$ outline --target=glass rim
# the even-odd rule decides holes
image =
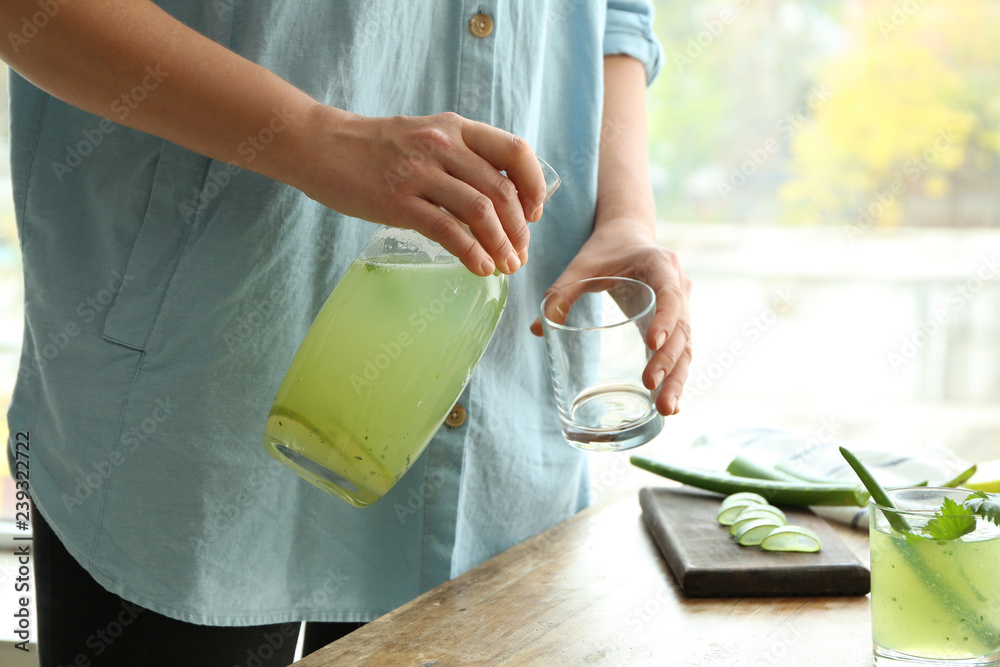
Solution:
[[[562,183],[561,178],[554,168],[544,159],[536,155],[536,158],[542,170],[546,188],[543,204],[548,202],[549,200],[559,188]]]
[[[956,487],[910,486],[886,489],[886,493],[890,496],[890,500],[896,500],[892,495],[901,492],[928,492],[933,495],[936,491],[938,498],[949,497],[953,494],[967,497],[973,494],[973,490]],[[869,501],[869,507],[897,514],[909,514],[917,516],[932,516],[940,511],[940,507],[920,508],[892,507],[878,503],[873,496]],[[970,511],[969,516],[974,515]]]
[[[572,332],[599,331],[606,331],[633,324],[646,315],[656,307],[655,292],[651,286],[644,282],[636,279],[619,276],[598,276],[578,280],[564,285],[546,295],[542,300],[540,306],[540,316],[542,324],[553,329]],[[578,327],[554,322],[545,315],[546,305],[552,297],[571,286],[595,281],[618,281],[635,285],[647,292],[650,297],[650,302],[639,313],[612,324],[588,327]],[[592,292],[585,292],[581,294],[598,294],[609,290],[601,290]]]

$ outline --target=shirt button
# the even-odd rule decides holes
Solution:
[[[470,19],[469,26],[471,32],[475,37],[484,38],[491,34],[493,27],[493,20],[488,14],[478,14]]]
[[[465,423],[467,415],[466,409],[461,404],[456,404],[445,420],[446,425],[453,428],[458,427]]]

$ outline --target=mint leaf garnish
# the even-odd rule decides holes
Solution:
[[[1000,494],[990,494],[980,490],[970,495],[963,503],[966,508],[974,514],[987,520],[991,521],[1000,527]]]
[[[945,498],[941,509],[926,525],[923,529],[924,533],[939,541],[952,540],[956,539],[975,530],[976,521],[969,508],[956,502],[949,498]]]

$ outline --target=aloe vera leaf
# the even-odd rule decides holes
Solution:
[[[787,474],[769,466],[764,465],[753,459],[745,455],[736,455],[732,460],[725,470],[735,476],[777,481],[781,481],[800,482],[801,480]]]
[[[682,467],[635,454],[629,459],[633,465],[658,475],[689,485],[727,495],[743,491],[757,492],[771,503],[804,506],[816,505],[865,507],[870,496],[860,484],[818,484],[765,480]]]

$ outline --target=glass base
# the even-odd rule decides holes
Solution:
[[[634,448],[647,443],[660,433],[664,424],[663,417],[658,412],[654,412],[641,421],[621,427],[617,427],[613,429],[594,429],[584,428],[575,424],[563,423],[563,436],[570,445],[578,449],[591,452],[615,452]]]
[[[265,448],[271,456],[291,469],[309,482],[337,498],[357,507],[367,507],[382,497],[366,489],[360,488],[349,480],[333,471],[315,462],[303,454],[266,435],[265,440]]]
[[[988,655],[970,658],[958,658],[954,659],[922,657],[898,652],[875,643],[873,643],[873,660],[875,667],[913,667],[921,665],[926,666],[951,667],[1000,667],[1000,649]]]
[[[561,414],[564,437],[570,445],[585,451],[621,451],[639,446],[652,440],[662,429],[664,422],[662,417],[656,410],[648,390],[628,384],[614,384],[593,387],[579,394],[573,402],[567,414]]]

